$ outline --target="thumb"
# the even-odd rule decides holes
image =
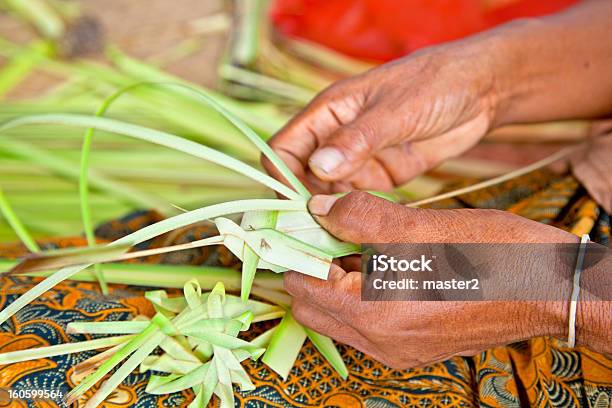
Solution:
[[[308,204],[309,211],[323,228],[342,241],[358,244],[367,243],[384,243],[401,241],[404,234],[401,232],[411,229],[416,222],[415,217],[410,216],[410,212],[414,210],[361,191],[354,191],[340,198],[326,195],[316,195],[311,198]]]
[[[370,158],[378,151],[386,147],[384,132],[381,128],[385,125],[380,124],[380,119],[373,111],[365,113],[354,121],[343,126],[334,131],[310,157],[308,163],[311,170],[319,179],[326,181],[337,181],[351,175],[360,169],[365,163]]]

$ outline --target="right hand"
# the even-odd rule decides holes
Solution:
[[[359,264],[355,270],[332,266],[328,280],[323,280],[296,272],[285,272],[284,277],[285,290],[292,295],[292,312],[297,321],[318,332],[350,345],[390,366],[401,369],[427,365],[457,355],[474,355],[482,350],[537,336],[546,335],[567,339],[568,301],[572,288],[573,265],[559,260],[557,251],[536,249],[543,243],[570,245],[577,249],[579,238],[568,232],[502,211],[477,209],[439,210],[410,208],[361,192],[353,192],[342,197],[314,195],[307,206],[321,226],[341,241],[357,243],[395,243],[396,253],[418,254],[412,248],[431,244],[454,243],[480,243],[478,251],[470,251],[479,259],[470,259],[479,265],[483,301],[421,301],[424,291],[380,292],[384,299],[397,299],[393,301],[369,301],[363,297],[366,279]],[[598,303],[580,301],[580,325],[594,328],[595,335],[586,338],[587,330],[579,330],[579,343],[588,344],[603,351],[611,349],[605,340],[605,318],[583,320],[585,303]],[[600,273],[591,270],[583,276],[582,286],[586,279],[598,278]],[[439,272],[445,269],[445,279],[449,278],[448,269],[433,267]],[[449,291],[446,295],[455,296],[462,291]],[[607,309],[597,305],[595,309],[604,313]],[[583,286],[581,297],[590,294]],[[381,277],[399,277],[392,272]],[[533,247],[533,251],[525,251],[526,246]]]
[[[410,56],[376,68],[358,76],[338,82],[321,93],[299,114],[271,139],[270,145],[313,193],[334,193],[358,189],[387,191],[436,166],[447,158],[457,156],[476,144],[491,127],[495,120],[497,99],[494,84],[494,61],[487,53],[474,51],[468,46],[455,47],[451,44],[427,49]],[[265,158],[263,164],[272,175],[282,180],[281,176]]]

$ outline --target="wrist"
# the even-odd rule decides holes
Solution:
[[[527,337],[548,336],[564,341],[568,339],[570,311],[570,302],[575,271],[575,261],[574,257],[578,255],[579,238],[573,234],[554,228],[541,229],[542,235],[540,239],[549,244],[533,244],[541,246],[542,251],[536,251],[535,255],[538,260],[533,260],[534,264],[541,265],[539,273],[531,274],[529,286],[536,289],[534,293],[534,301],[526,303],[525,317],[527,316],[525,329]]]
[[[596,244],[588,244],[593,246],[587,249],[584,268],[580,282],[580,290],[578,298],[575,322],[576,336],[576,346],[586,346],[598,352],[612,353],[612,346],[609,341],[609,334],[612,330],[612,302],[610,298],[610,290],[611,284],[609,274],[612,267],[612,251]],[[550,336],[565,342],[568,338],[570,317],[571,290],[564,286],[559,288],[559,297],[550,301],[528,302],[522,313],[528,317],[523,338],[542,336]],[[568,286],[573,277],[573,273],[568,277]],[[556,267],[563,267],[559,263]]]
[[[535,58],[531,58],[525,44],[525,32],[534,30],[539,24],[536,19],[522,19],[502,26],[498,28],[441,47],[444,51],[446,61],[462,61],[462,70],[470,73],[470,80],[472,88],[480,103],[480,110],[485,112],[489,118],[489,130],[505,125],[520,121],[516,114],[517,108],[528,99],[538,87],[536,78],[540,76],[531,71],[534,67],[526,69],[525,60],[534,65]]]
[[[542,56],[537,47],[530,46],[539,33],[544,32],[542,20],[534,18],[517,20],[481,35],[477,43],[478,53],[488,55],[487,66],[490,85],[490,90],[487,96],[493,111],[492,128],[517,123],[529,122],[531,118],[528,108],[535,95],[542,92],[546,92],[546,77],[554,74],[554,69],[549,68],[550,60]]]
[[[569,302],[561,300],[556,301],[544,301],[526,302],[524,315],[527,325],[523,334],[523,338],[529,338],[545,336],[549,337],[553,337],[563,341],[567,339],[568,329],[569,307]]]
[[[609,340],[609,335],[612,331],[612,323],[610,317],[612,314],[612,302],[603,300],[585,300],[579,301],[578,306],[576,320],[576,344],[579,346],[586,346],[594,350],[605,353],[612,354],[612,345]]]

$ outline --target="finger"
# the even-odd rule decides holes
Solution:
[[[321,334],[328,335],[334,333],[338,333],[344,329],[346,325],[323,310],[305,301],[295,299],[292,303],[292,312],[295,319],[301,324]]]
[[[468,210],[436,210],[412,208],[383,199],[362,191],[354,191],[340,198],[334,196],[316,195],[311,198],[308,204],[308,209],[322,227],[340,240],[357,244],[375,243],[424,243],[451,242],[455,239],[472,239],[477,229],[469,227],[474,221],[482,218],[479,214],[473,213]]]
[[[377,158],[395,185],[401,185],[435,167],[448,158],[455,157],[473,147],[479,141],[479,135],[486,130],[485,125],[480,118],[476,118],[447,132],[425,140],[407,142],[386,148],[377,153]]]
[[[319,145],[341,126],[355,119],[360,109],[360,105],[354,95],[342,90],[347,87],[343,82],[339,82],[322,92],[309,103],[300,113],[295,116],[274,136],[270,139],[269,144],[294,172],[300,172],[303,176],[304,170],[311,155]],[[267,159],[263,158],[262,163],[266,170],[273,176],[278,176],[276,169]]]
[[[457,356],[468,357],[472,357],[477,355],[483,351],[481,350],[471,349],[473,350],[466,350],[456,354]]]
[[[334,193],[332,194],[341,193],[347,193],[354,190],[354,188],[352,184],[348,182],[342,181],[338,182],[333,182],[329,184],[330,192],[328,193]]]
[[[416,217],[410,216],[410,212],[419,210],[410,209],[364,192],[354,191],[340,198],[329,196],[319,195],[312,197],[308,204],[309,211],[315,216],[320,225],[333,235],[341,240],[358,244],[367,243],[385,243],[401,241],[404,235],[403,231],[409,231],[416,223]]]
[[[345,270],[354,271],[358,271],[362,269],[361,261],[361,256],[357,255],[352,255],[340,259],[340,263],[341,267]]]
[[[348,181],[353,188],[351,190],[355,189],[360,190],[369,190],[389,192],[393,190],[394,186],[394,183],[392,178],[383,164],[375,158],[371,158],[364,164],[362,168],[357,171]]]
[[[349,324],[346,324],[318,307],[306,302],[300,302],[292,304],[292,314],[299,323],[333,339],[341,343],[346,344],[368,355],[369,357],[386,365],[400,369],[408,368],[410,365],[403,364],[400,368],[394,359],[389,357],[389,353],[385,353],[380,350],[378,346],[368,339],[358,330]]]
[[[377,153],[377,157],[378,161],[383,167],[395,186],[403,184],[415,177],[423,173],[430,168],[430,163],[427,156],[422,155],[421,152],[414,146],[420,146],[420,142],[407,142],[384,149]],[[428,140],[422,143],[429,143]]]
[[[314,194],[329,194],[334,193],[333,187],[333,183],[331,184],[327,182],[323,181],[317,177],[307,168],[306,173],[305,181],[306,179],[306,184],[310,191]],[[349,192],[350,190],[350,184],[349,186]]]
[[[330,271],[327,280],[319,279],[299,272],[289,271],[284,274],[284,287],[287,292],[295,298],[302,299],[312,302],[314,298],[323,298],[319,301],[324,303],[331,294],[333,283],[343,278],[347,274],[344,270],[336,264],[331,264]]]
[[[335,181],[343,179],[352,175],[364,166],[366,162],[380,150],[386,147],[396,135],[391,131],[392,127],[387,125],[381,119],[382,113],[375,108],[362,113],[353,121],[335,130],[317,149],[309,159],[308,164],[311,170],[316,176],[326,181]]]
[[[286,272],[284,282],[285,290],[297,299],[308,302],[332,313],[341,314],[347,316],[347,312],[354,312],[359,306],[361,302],[361,272],[353,272],[347,273],[337,265],[332,264],[330,274],[328,280],[322,280],[294,272]]]
[[[384,191],[388,192],[392,191],[394,187],[394,183],[391,177],[387,172],[384,166],[375,159],[371,159],[366,162],[364,166],[351,177],[343,180],[329,183],[322,181],[310,171],[307,171],[307,178],[311,183],[319,188],[312,191],[318,194],[346,193],[355,190],[363,190]]]
[[[290,150],[275,149],[276,153],[298,179],[303,182],[305,181],[305,169],[303,165],[295,155],[294,156]],[[269,175],[286,185],[291,186],[290,184],[276,167],[266,156],[262,155],[261,158],[261,164]]]
[[[295,319],[301,324],[319,333],[332,338],[337,341],[367,352],[369,342],[357,330],[331,315],[326,311],[316,306],[304,301],[297,301],[292,304],[292,312]]]
[[[423,173],[426,171],[436,167],[447,159],[456,157],[476,145],[479,139],[479,135],[485,132],[485,125],[477,118],[437,137],[421,141],[410,143],[408,153],[402,163],[407,163],[404,169],[397,169],[402,172],[395,179],[397,184],[402,184]]]

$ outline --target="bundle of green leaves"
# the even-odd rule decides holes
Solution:
[[[262,361],[286,378],[307,336],[344,378],[348,372],[332,340],[304,328],[294,321],[289,310],[289,300],[277,291],[261,291],[257,294],[265,298],[268,292],[272,306],[248,300],[256,271],[262,269],[278,273],[293,270],[326,280],[333,258],[359,252],[357,245],[338,241],[319,226],[305,208],[310,193],[275,153],[251,128],[208,95],[183,85],[169,84],[153,84],[157,88],[179,87],[204,101],[228,120],[270,160],[290,185],[284,184],[240,160],[202,144],[154,129],[103,117],[106,110],[119,96],[136,88],[132,86],[119,91],[106,100],[95,116],[71,114],[49,114],[26,116],[11,120],[0,127],[0,133],[23,126],[57,125],[87,128],[81,154],[80,184],[82,213],[91,249],[38,253],[25,259],[19,268],[23,272],[50,265],[60,268],[0,312],[0,324],[58,283],[94,265],[123,259],[210,245],[224,245],[243,261],[240,300],[225,296],[223,283],[216,285],[210,293],[202,294],[198,281],[190,281],[185,287],[185,299],[169,299],[160,292],[148,294],[159,312],[151,320],[113,323],[73,324],[68,329],[90,333],[121,333],[126,336],[105,339],[99,343],[44,350],[29,350],[0,356],[0,363],[7,363],[59,353],[81,351],[89,348],[113,347],[102,358],[105,362],[70,394],[70,400],[77,398],[123,360],[128,359],[100,389],[88,404],[96,407],[136,366],[162,368],[169,362],[184,357],[186,362],[164,378],[154,377],[149,387],[150,392],[169,392],[194,387],[197,394],[194,404],[205,404],[215,392],[224,404],[231,404],[231,385],[234,381],[246,390],[252,385],[240,367],[241,359],[263,356]],[[90,215],[88,162],[94,129],[138,139],[170,148],[217,164],[249,178],[281,195],[287,199],[252,199],[224,202],[182,213],[136,231],[104,247],[95,246]],[[162,234],[205,220],[214,220],[220,235],[185,244],[126,254],[129,248]],[[253,319],[261,319],[283,316],[279,325],[253,345],[236,338],[241,330],[246,330]],[[19,235],[32,251],[39,250],[5,199],[2,210]],[[168,346],[169,338],[182,339],[195,346],[196,354],[189,358]],[[167,353],[159,357],[149,356],[158,346]],[[240,225],[226,216],[242,213]],[[96,268],[99,279],[105,285],[103,269]]]

